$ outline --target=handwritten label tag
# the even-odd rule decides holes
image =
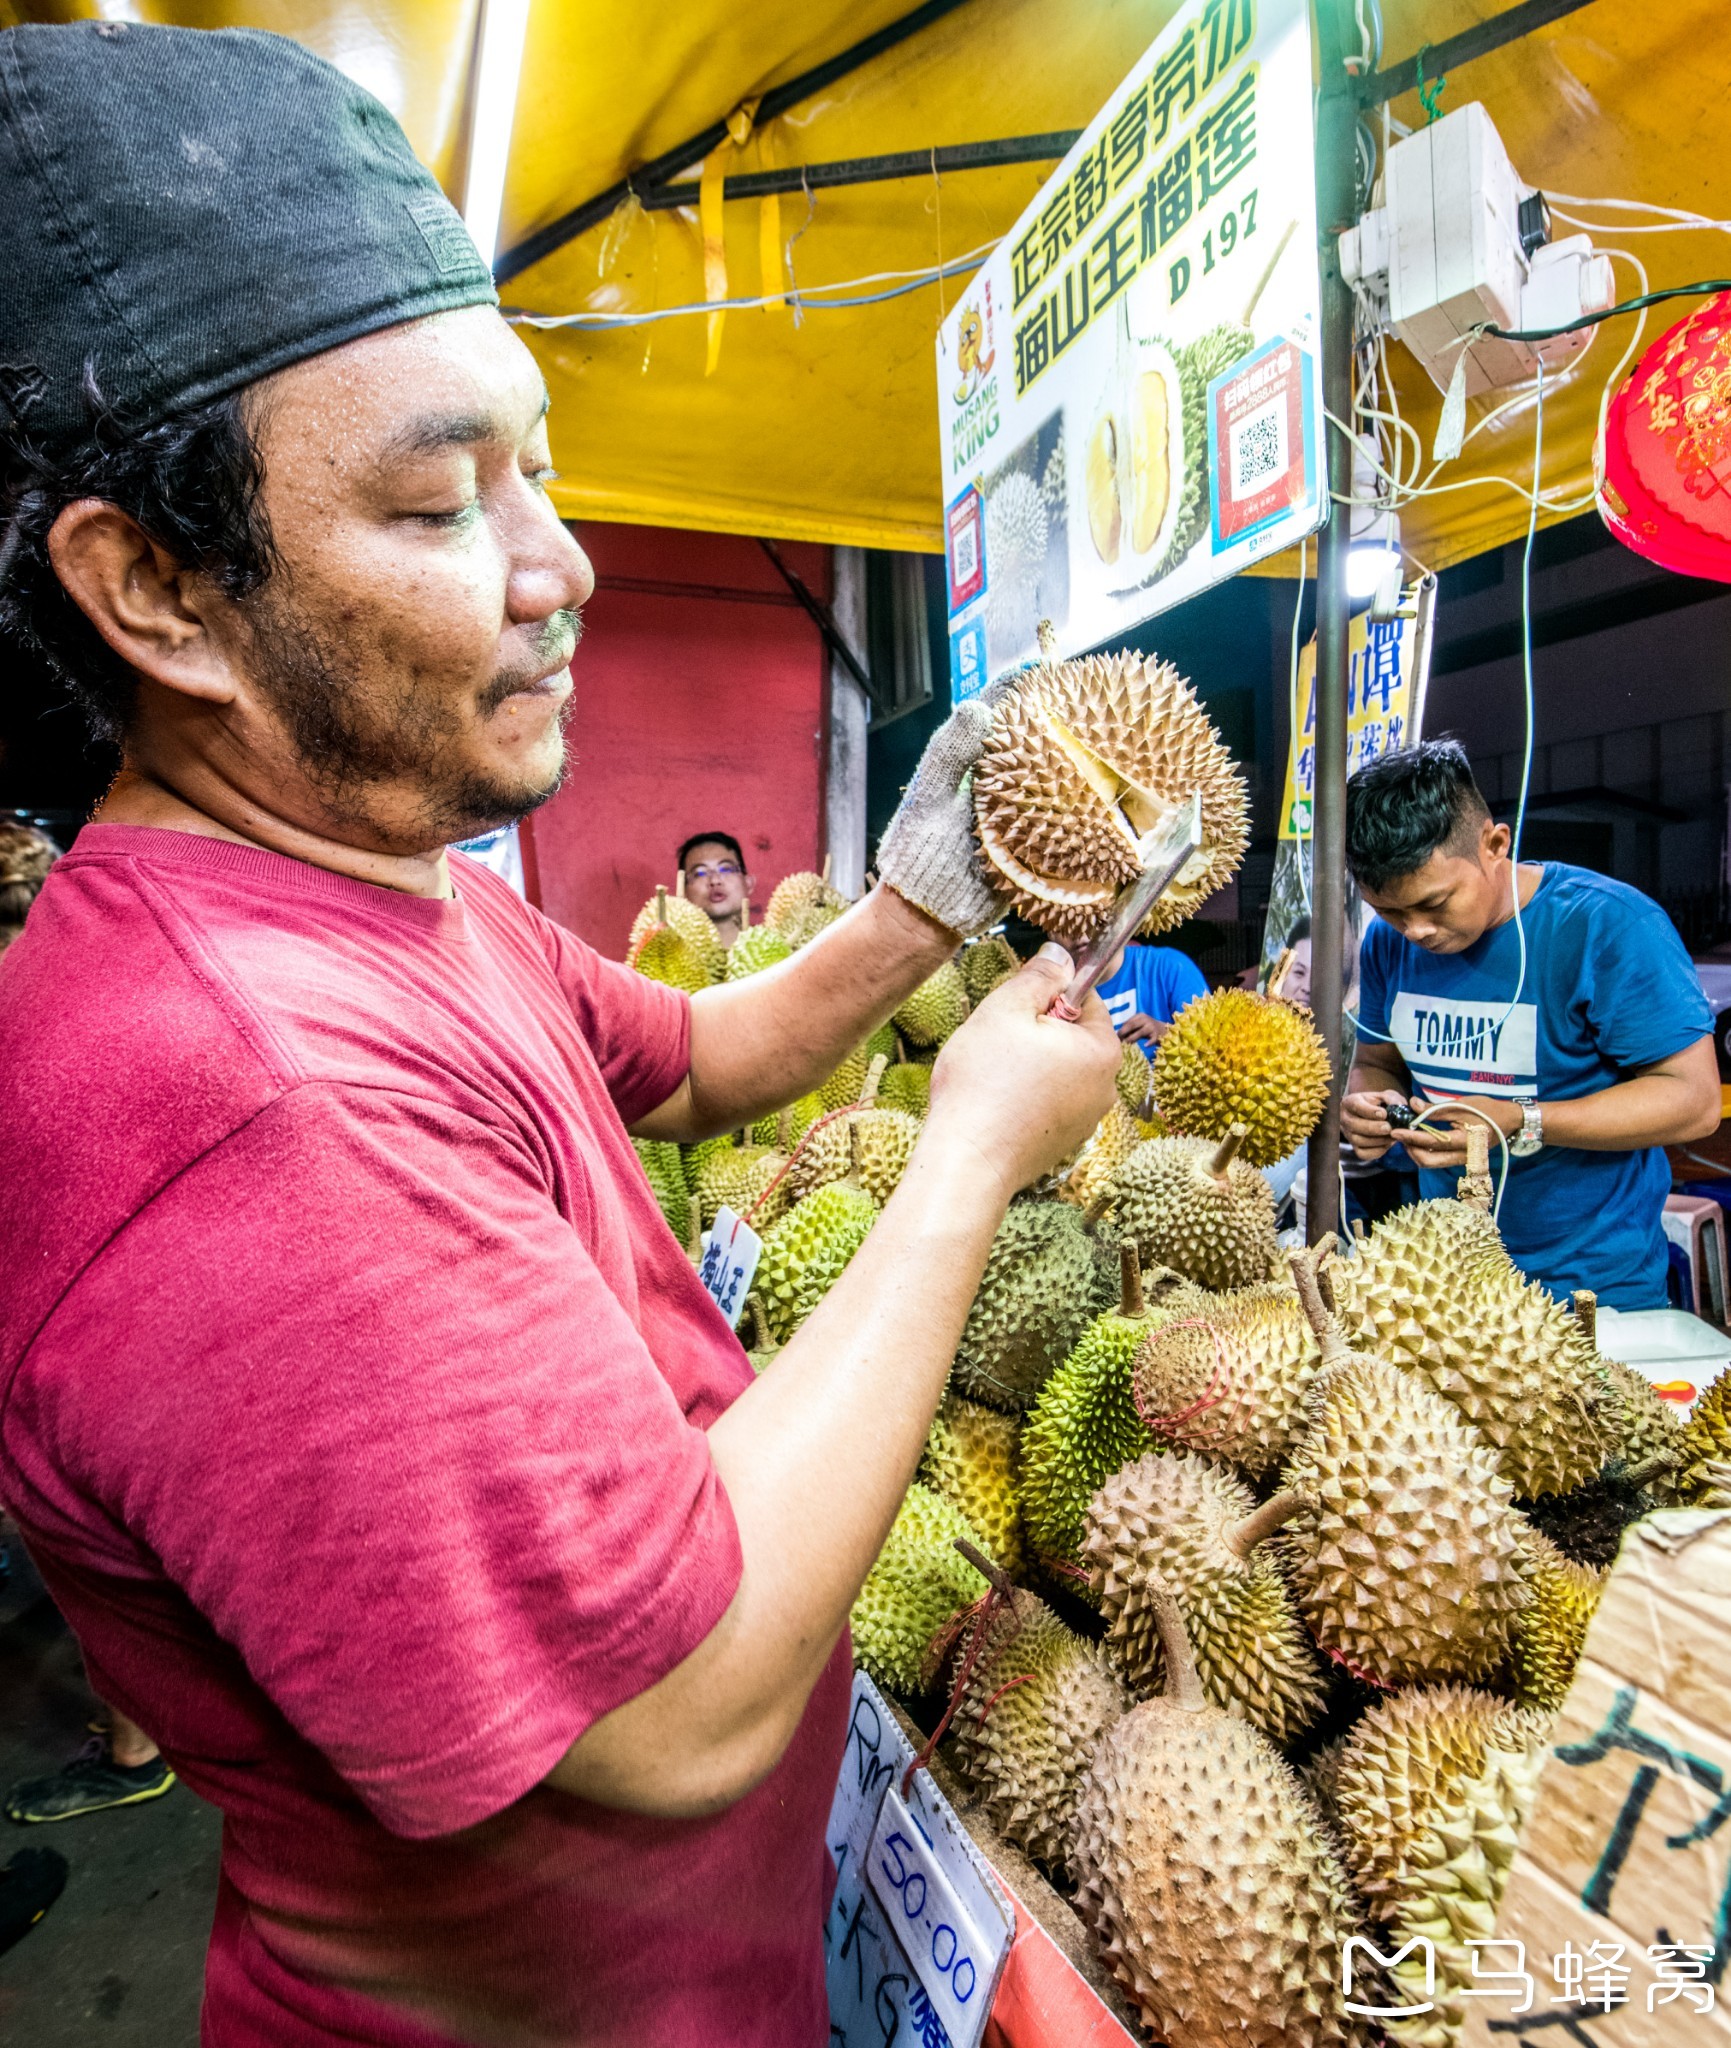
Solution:
[[[917,1773],[905,1802],[899,1788],[914,1755],[893,1715],[868,1677],[856,1672],[846,1750],[832,1806],[827,1841],[838,1879],[824,1934],[832,2048],[879,2048],[886,2039],[921,2044],[921,2048],[978,2048],[1015,1932],[1014,1908],[982,1855],[926,1772]]]
[[[762,1239],[728,1207],[722,1205],[705,1240],[705,1250],[698,1277],[731,1326],[737,1328],[762,1252]]]

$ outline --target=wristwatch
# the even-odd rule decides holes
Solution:
[[[1508,1148],[1511,1155],[1518,1158],[1531,1157],[1542,1148],[1544,1140],[1541,1106],[1535,1098],[1516,1098],[1521,1112],[1521,1127],[1519,1133],[1511,1139]]]

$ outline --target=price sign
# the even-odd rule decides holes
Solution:
[[[927,2048],[978,2048],[1015,1931],[1014,1909],[980,1852],[925,1772],[917,1773],[905,1801],[900,1788],[914,1754],[869,1677],[856,1672],[846,1752],[831,1811],[828,1842],[838,1881],[824,1933],[833,2048],[879,2048],[888,2039]]]
[[[733,1328],[737,1326],[762,1252],[762,1239],[728,1207],[722,1206],[707,1236],[698,1278]]]

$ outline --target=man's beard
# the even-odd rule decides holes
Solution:
[[[563,784],[566,766],[563,747],[554,773],[541,783],[509,782],[477,772],[459,758],[468,729],[458,707],[411,681],[386,702],[368,702],[352,679],[362,665],[267,587],[247,604],[252,628],[252,673],[260,694],[282,722],[299,764],[333,823],[396,842],[403,835],[403,819],[393,811],[388,823],[374,797],[383,785],[413,792],[418,802],[410,830],[426,849],[459,841],[516,822],[549,800]],[[538,666],[577,642],[582,622],[574,611],[554,612],[536,631],[532,647]],[[478,694],[477,707],[483,718],[524,686],[522,677],[501,673]],[[560,713],[561,730],[569,717],[570,699]]]

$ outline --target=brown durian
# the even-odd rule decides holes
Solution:
[[[1105,1732],[1078,1796],[1071,1863],[1078,1880],[1077,1905],[1110,1969],[1129,1993],[1155,2038],[1187,2048],[1365,2048],[1371,2037],[1366,2022],[1346,2012],[1342,1985],[1345,1944],[1357,1925],[1346,1874],[1296,1776],[1268,1739],[1250,1724],[1209,1704],[1199,1680],[1176,1602],[1168,1595],[1155,1600],[1168,1676],[1166,1695],[1134,1707]]]
[[[1300,1507],[1296,1496],[1280,1496],[1259,1508],[1248,1486],[1213,1464],[1185,1453],[1150,1452],[1109,1477],[1091,1503],[1081,1554],[1090,1571],[1090,1589],[1108,1623],[1107,1644],[1113,1663],[1139,1696],[1158,1686],[1161,1674],[1159,1637],[1148,1590],[1168,1590],[1179,1605],[1204,1688],[1215,1705],[1242,1716],[1283,1746],[1302,1736],[1324,1710],[1328,1688],[1322,1665],[1298,1615],[1292,1593],[1273,1556],[1257,1546]]]
[[[1163,1265],[1210,1290],[1241,1288],[1268,1277],[1276,1255],[1273,1196],[1263,1177],[1237,1157],[1243,1127],[1238,1126],[1217,1144],[1185,1137],[1147,1140],[1130,1155],[1112,1182],[1113,1211],[1118,1232],[1134,1241],[1145,1265]]]
[[[1139,840],[1194,794],[1202,799],[1202,846],[1152,910],[1143,930],[1150,935],[1180,923],[1236,871],[1248,839],[1244,781],[1185,680],[1170,666],[1134,652],[1033,666],[998,705],[973,777],[975,820],[984,859],[1019,913],[1073,949],[1097,934],[1118,892],[1141,871]]]

